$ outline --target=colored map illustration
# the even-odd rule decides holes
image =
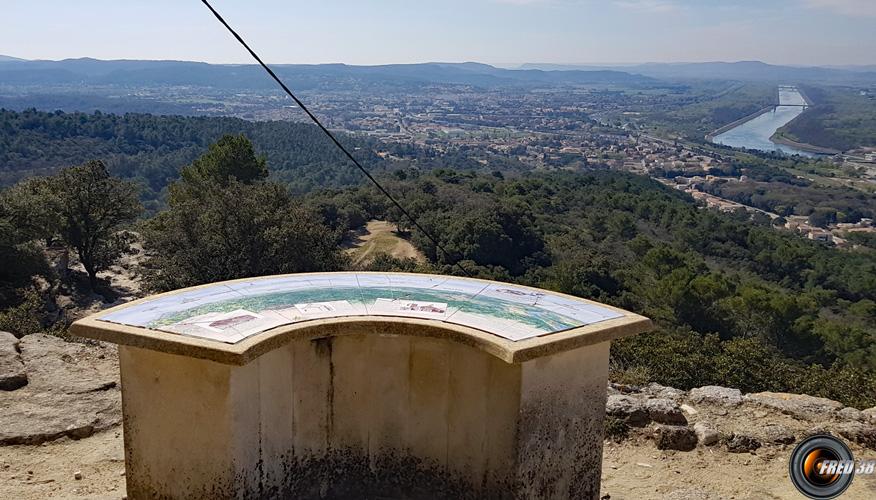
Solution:
[[[235,343],[248,337],[280,326],[322,318],[356,316],[392,316],[420,318],[472,327],[514,341],[558,332],[623,316],[612,309],[546,292],[499,283],[427,275],[344,273],[327,273],[272,277],[209,285],[154,298],[102,315],[100,320],[230,343]]]

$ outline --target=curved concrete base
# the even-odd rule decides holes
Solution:
[[[598,498],[600,476],[609,340],[518,363],[508,363],[480,349],[447,339],[370,333],[291,341],[240,366],[120,345],[128,493],[130,498],[559,498]]]

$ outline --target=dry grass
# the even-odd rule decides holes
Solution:
[[[395,225],[385,221],[372,220],[366,226],[365,231],[354,240],[352,247],[348,249],[356,265],[365,264],[381,253],[400,258],[413,258],[421,262],[425,262],[425,257],[408,241],[397,234]]]

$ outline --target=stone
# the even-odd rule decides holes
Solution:
[[[794,417],[810,420],[822,418],[836,413],[844,407],[842,403],[824,398],[798,394],[769,392],[746,394],[745,401],[773,409]]]
[[[867,409],[861,411],[862,417],[864,419],[876,423],[876,407],[871,408]]]
[[[860,421],[865,419],[864,414],[859,410],[855,408],[849,407],[845,407],[838,411],[837,414],[839,417],[845,420]]]
[[[870,449],[876,450],[876,426],[857,422],[846,422],[836,426],[833,430],[848,440]]]
[[[656,383],[650,383],[642,389],[642,392],[655,398],[677,401],[683,399],[686,394],[685,391],[671,387],[664,386]]]
[[[27,335],[19,341],[20,355],[28,375],[28,384],[18,390],[0,393],[0,406],[4,409],[0,414],[0,445],[28,444],[35,445],[65,437],[79,439],[120,424],[122,419],[117,354],[116,348],[94,343],[68,342],[58,337],[41,334]],[[104,359],[97,358],[103,353]]]
[[[680,404],[680,409],[684,412],[691,415],[695,415],[699,413],[696,409],[691,406],[687,404]]]
[[[695,403],[706,403],[731,406],[735,406],[742,403],[742,395],[740,390],[736,389],[717,386],[703,386],[703,387],[692,389],[688,395],[690,400]]]
[[[669,450],[690,451],[696,448],[698,438],[695,432],[687,426],[680,426],[657,424],[653,430],[653,434],[655,439],[657,448],[663,450]]]
[[[618,383],[610,383],[610,386],[617,391],[624,394],[636,394],[641,392],[641,389],[637,386],[632,385],[628,384]]]
[[[619,419],[631,426],[640,427],[644,427],[649,421],[649,414],[641,399],[626,395],[621,394],[608,396],[606,404],[606,414]]]
[[[647,399],[644,403],[645,408],[651,421],[657,422],[662,424],[677,425],[686,425],[687,421],[678,404],[670,399],[664,399]]]
[[[710,446],[717,443],[720,439],[720,434],[718,431],[708,424],[703,422],[697,422],[693,427],[694,431],[697,436],[699,443],[704,446]]]
[[[20,355],[19,341],[15,336],[10,333],[0,331],[0,390],[7,391],[13,391],[26,385],[28,381],[26,370]]]
[[[81,471],[77,471],[75,472],[74,473],[74,479],[77,480],[81,480],[83,477],[83,473],[82,475]]]
[[[741,453],[752,452],[761,447],[761,443],[753,436],[733,433],[728,437],[725,444],[728,451],[732,453]]]
[[[767,424],[761,427],[758,427],[752,431],[757,437],[760,442],[778,444],[790,444],[795,442],[796,438],[790,429],[783,425],[779,424]]]

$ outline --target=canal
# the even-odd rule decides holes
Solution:
[[[780,152],[791,155],[800,155],[815,158],[815,154],[789,146],[772,142],[770,138],[774,135],[777,130],[801,114],[806,108],[806,101],[796,87],[783,86],[779,88],[779,106],[714,137],[713,142],[727,146],[758,150],[768,152]]]

